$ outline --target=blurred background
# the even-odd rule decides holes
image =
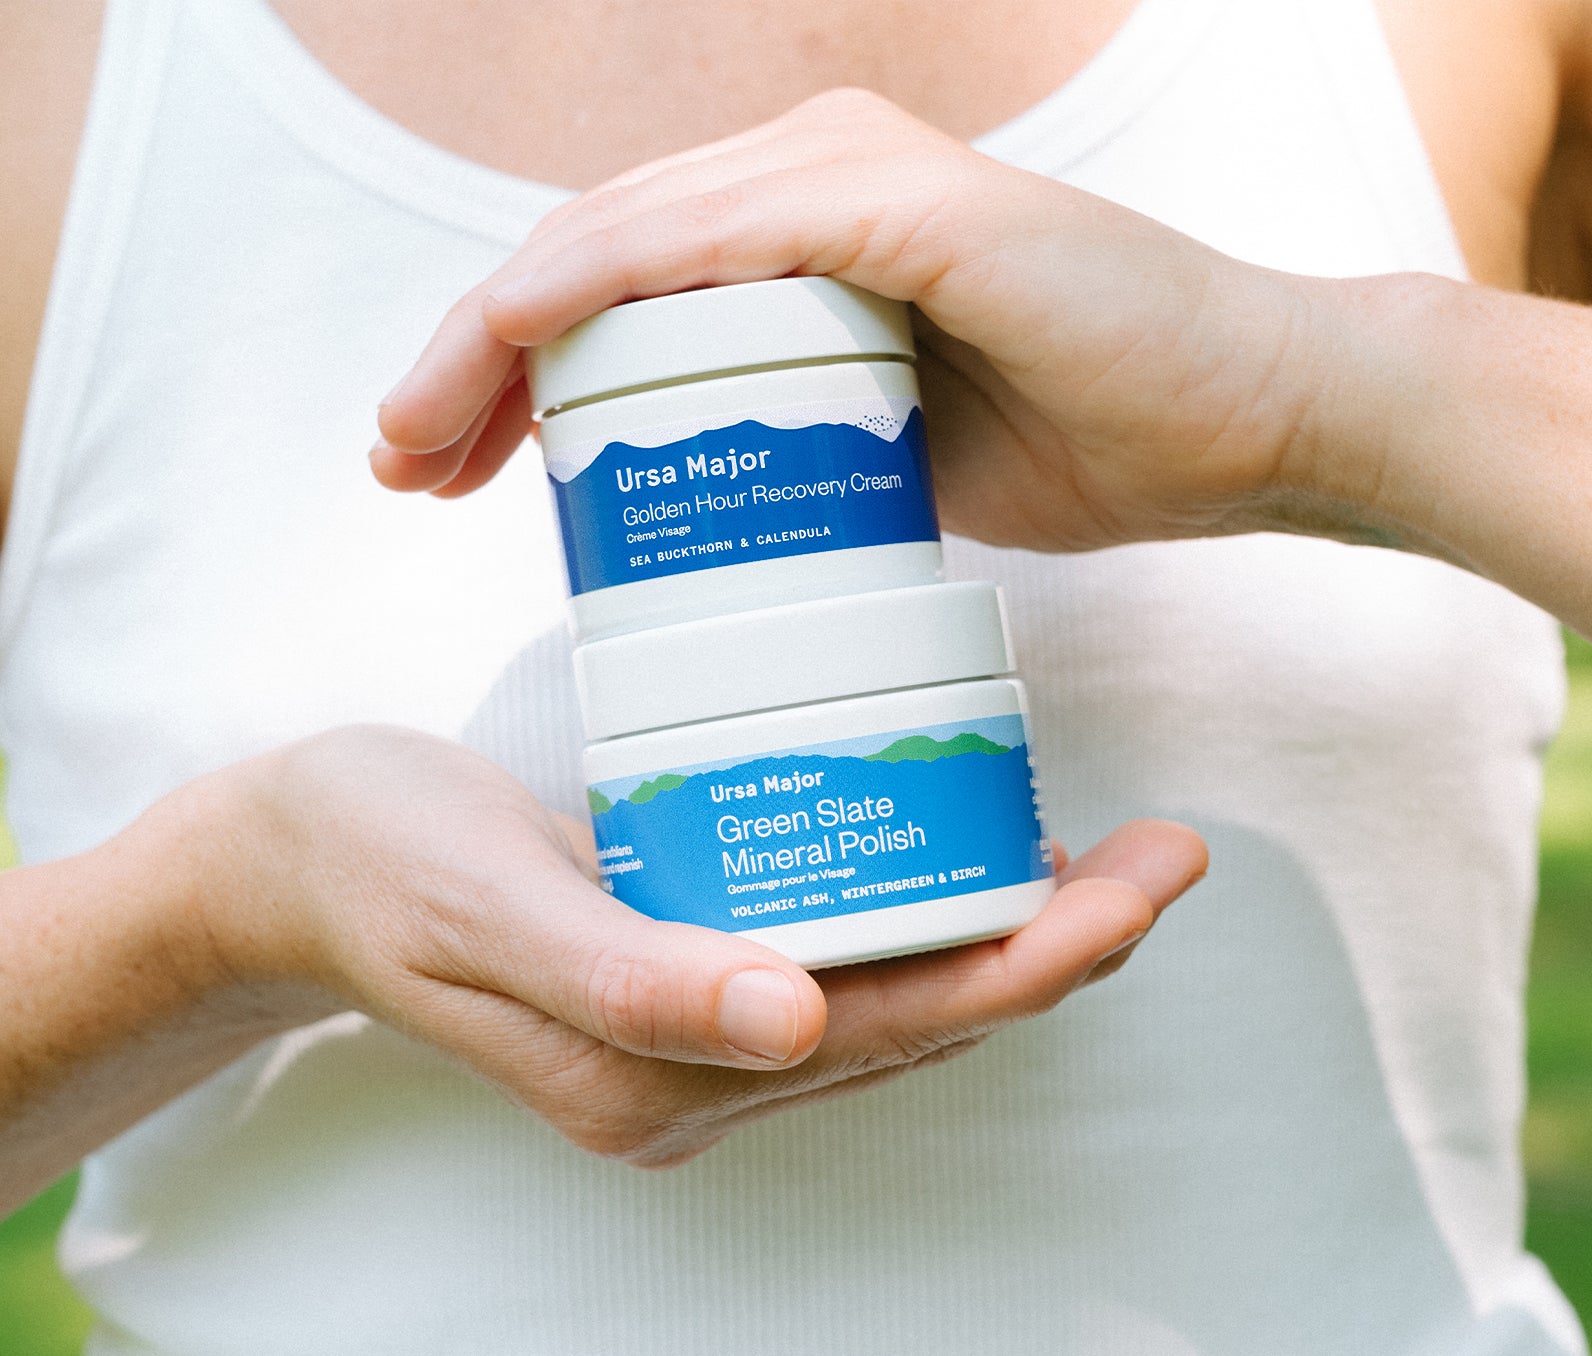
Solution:
[[[1527,1244],[1546,1261],[1588,1327],[1592,1327],[1592,644],[1568,634],[1570,700],[1564,727],[1549,756],[1541,839],[1540,899],[1528,992],[1530,1101],[1523,1135],[1528,1181]]]
[[[1563,732],[1550,753],[1542,828],[1541,894],[1528,993],[1530,1100],[1523,1138],[1529,1182],[1527,1244],[1546,1262],[1586,1323],[1592,1327],[1592,644],[1568,635],[1570,702]],[[89,1326],[88,1314],[59,1275],[53,1261],[54,1237],[75,1190],[75,1177],[63,1181],[0,1225],[0,1356],[75,1356]],[[5,864],[10,842],[0,835],[0,864]]]

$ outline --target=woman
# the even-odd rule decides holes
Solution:
[[[63,1162],[49,1131],[70,1120],[83,1149],[246,1049],[250,1052],[91,1159],[66,1259],[104,1317],[93,1350],[1577,1351],[1575,1320],[1518,1243],[1518,975],[1529,909],[1536,754],[1559,697],[1551,626],[1496,588],[1426,560],[1264,536],[1054,559],[954,542],[952,569],[1006,583],[1034,701],[1042,775],[1068,840],[1145,812],[1186,816],[1214,846],[1217,871],[1119,979],[942,1067],[866,1086],[1052,1001],[1146,924],[1204,865],[1198,845],[1169,826],[1136,826],[1082,862],[1040,924],[1005,946],[842,975],[816,987],[728,939],[663,937],[597,905],[548,823],[504,780],[436,745],[328,736],[148,804],[201,771],[354,715],[457,727],[563,808],[578,792],[548,522],[507,476],[461,506],[374,505],[335,457],[357,432],[354,408],[448,299],[495,265],[556,194],[524,179],[578,183],[751,123],[828,84],[867,82],[994,152],[1126,201],[1244,257],[1302,272],[1464,271],[1416,131],[1424,130],[1476,274],[1518,282],[1530,193],[1553,130],[1539,74],[1573,70],[1574,26],[1548,7],[1391,8],[1383,15],[1415,112],[1368,5],[972,6],[876,32],[877,10],[611,10],[587,18],[483,8],[479,36],[305,3],[281,9],[323,68],[263,8],[114,7],[29,414],[0,605],[11,626],[4,702],[19,835],[35,861],[96,847],[11,886],[27,931],[31,1027],[19,1023],[18,1163]],[[972,331],[991,359],[931,333],[926,374],[947,520],[999,537],[1065,498],[969,460],[967,381],[1000,392],[1001,344]],[[471,488],[510,450],[524,419],[498,347],[464,324],[468,425],[502,388],[509,403],[472,470],[378,454],[388,481]],[[525,1117],[424,1048],[358,1016],[260,1038],[350,1003],[466,1056],[540,1115]],[[612,278],[552,300],[499,297],[503,333],[532,341],[612,293]],[[461,432],[411,388],[388,402],[387,435],[423,448]],[[892,134],[893,120],[828,105],[830,161]],[[350,95],[352,88],[427,137],[525,176],[506,180],[414,140]],[[1143,533],[1106,522],[1025,545],[1095,545]],[[618,1159],[686,1164],[655,1176],[572,1150],[565,1137]],[[1111,315],[1113,269],[1075,299]],[[1493,139],[1452,135],[1482,97]],[[1183,274],[1150,274],[1176,309]],[[62,978],[117,976],[114,996]],[[147,958],[181,939],[171,976]],[[1176,258],[1150,230],[1138,258]],[[622,1059],[615,1048],[717,1063]],[[1241,305],[1219,332],[1270,311]]]

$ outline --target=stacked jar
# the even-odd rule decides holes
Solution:
[[[625,304],[596,315],[533,354],[530,376],[568,564],[577,684],[587,740],[585,766],[603,887],[646,915],[740,932],[813,969],[1009,934],[1035,916],[1051,893],[1051,859],[1030,758],[1026,714],[998,591],[991,583],[945,583],[907,307],[828,278],[792,278],[700,290]]]

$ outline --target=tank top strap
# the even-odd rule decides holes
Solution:
[[[983,152],[1032,170],[1063,177],[1084,160],[1111,153],[1112,143],[1160,99],[1171,97],[1203,119],[1213,110],[1263,119],[1279,82],[1278,63],[1288,67],[1283,78],[1324,92],[1330,125],[1308,124],[1302,131],[1348,147],[1359,167],[1394,246],[1398,267],[1468,276],[1463,256],[1383,28],[1376,0],[1142,0],[1115,36],[1078,74],[1044,100],[974,143]],[[1243,70],[1264,68],[1267,78],[1244,84]]]
[[[169,65],[178,0],[107,0],[90,98],[57,251],[22,432],[0,575],[0,654],[11,637],[47,532],[69,451],[78,441],[78,426],[110,302],[123,266],[125,239],[144,178],[144,161]]]
[[[1468,280],[1469,272],[1449,211],[1387,38],[1376,0],[1282,0],[1284,7],[1298,9],[1345,130],[1383,214],[1387,230],[1405,258],[1403,266]],[[1247,5],[1276,6],[1280,0],[1240,0]]]
[[[226,66],[241,96],[308,154],[364,190],[508,250],[518,245],[534,221],[573,195],[570,190],[508,174],[428,142],[366,102],[338,80],[305,45],[268,0],[183,0],[185,15],[210,52]]]
[[[1077,73],[1040,102],[975,140],[974,146],[986,155],[1042,173],[1063,177],[1069,166],[1109,142],[1195,58],[1218,18],[1231,7],[1235,0],[1141,0],[1109,41]]]

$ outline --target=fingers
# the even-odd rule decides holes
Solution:
[[[709,193],[778,169],[832,164],[857,155],[858,135],[857,117],[864,109],[875,118],[886,116],[955,147],[954,142],[893,108],[880,98],[862,90],[834,90],[810,100],[782,116],[731,137],[638,166],[566,202],[543,218],[516,254],[480,289],[486,298],[504,297],[515,291],[520,279],[538,272],[574,240],[691,196]],[[876,154],[883,141],[877,136],[870,139]]]
[[[483,324],[482,301],[489,293],[513,291],[517,278],[539,275],[561,248],[602,224],[633,218],[638,211],[678,196],[685,181],[708,189],[748,171],[744,156],[787,132],[782,119],[724,140],[640,166],[553,210],[538,225],[524,245],[484,283],[460,300],[449,312],[412,369],[383,402],[378,420],[384,440],[373,459],[384,482],[412,487],[415,474],[401,471],[389,453],[438,453],[462,440],[517,361],[519,341],[495,334]],[[661,195],[649,186],[662,183],[670,187]]]
[[[1096,877],[1109,877],[1133,883],[1147,895],[1155,907],[1157,917],[1169,904],[1206,874],[1209,864],[1209,851],[1202,837],[1194,829],[1174,821],[1148,819],[1128,821],[1076,859],[1069,861],[1057,874],[1062,883]]]
[[[1071,860],[1070,855],[1064,845],[1054,838],[1050,838],[1052,857],[1053,874],[1059,877],[1062,872],[1067,868]]]
[[[529,427],[518,410],[503,412],[521,348],[551,341],[579,321],[619,302],[693,288],[792,275],[830,274],[890,297],[935,306],[938,317],[999,361],[1023,359],[1039,326],[1030,287],[998,300],[987,259],[1055,222],[1061,185],[993,162],[869,93],[852,90],[826,93],[761,128],[633,170],[549,213],[510,261],[453,307],[410,373],[384,402],[379,419],[383,440],[371,454],[375,474],[391,488],[463,494],[490,479]],[[955,273],[966,285],[941,287]]]
[[[793,1088],[814,1086],[928,1056],[936,1050],[1052,1008],[1105,961],[1146,934],[1164,908],[1205,873],[1208,858],[1203,840],[1183,825],[1143,819],[1122,827],[1061,871],[1056,895],[1037,919],[1008,939],[827,973],[820,988],[805,973],[742,938],[642,919],[603,895],[597,935],[582,939],[574,972],[585,977],[575,986],[544,975],[538,985],[559,992],[558,1015],[618,1048],[680,1060],[762,1068],[789,1067],[818,1049],[815,1065],[788,1081]]]
[[[934,954],[829,971],[822,976],[829,1003],[829,1027],[816,1052],[800,1065],[774,1074],[696,1068],[689,1084],[648,1091],[653,1121],[628,1136],[626,1160],[655,1167],[685,1160],[741,1125],[803,1105],[866,1090],[910,1071],[966,1053],[1001,1026],[1051,1008],[1113,956],[1123,957],[1166,907],[1204,874],[1208,855],[1199,835],[1179,824],[1135,820],[1060,872],[1058,893],[1037,920],[1011,938]]]
[[[550,213],[511,260],[452,308],[410,373],[383,403],[379,418],[383,440],[375,460],[382,477],[411,484],[386,452],[439,453],[463,440],[515,365],[517,347],[547,341],[580,319],[618,301],[715,282],[743,281],[795,272],[838,272],[869,244],[875,257],[896,247],[890,232],[910,238],[909,220],[935,185],[935,158],[922,154],[925,143],[944,155],[982,160],[959,144],[863,91],[834,91],[739,136],[640,167]],[[878,185],[859,192],[858,145],[891,181],[896,209],[881,215]],[[876,268],[867,272],[876,291],[909,296]],[[870,123],[867,137],[857,136],[861,121]]]
[[[660,201],[637,203],[633,214],[585,226],[540,263],[489,295],[482,305],[487,326],[499,337],[524,346],[549,342],[583,318],[624,301],[691,289],[794,275],[829,274],[900,300],[919,300],[951,264],[951,238],[934,221],[954,187],[942,164],[919,156],[864,173],[843,163],[774,167],[712,185],[666,183],[673,192]],[[889,178],[893,191],[882,193],[880,180]]]
[[[865,1044],[883,1034],[899,1052],[919,1056],[950,1042],[972,1038],[1053,1007],[1107,959],[1144,936],[1161,912],[1204,874],[1209,860],[1203,840],[1184,825],[1143,819],[1127,824],[1072,862],[1058,876],[1058,891],[1037,919],[1010,937],[952,950],[834,972],[823,980],[829,1004],[830,1033],[820,1052],[820,1058],[856,1038],[859,1057]]]
[[[409,493],[439,488],[451,482],[459,473],[474,446],[495,413],[497,397],[495,392],[493,399],[478,411],[461,436],[446,446],[424,453],[401,452],[382,440],[369,453],[372,470],[381,484],[394,491]]]
[[[496,283],[527,269],[582,230],[607,217],[633,214],[636,197],[631,191],[652,180],[679,175],[688,169],[713,161],[721,165],[740,152],[759,148],[787,134],[792,113],[737,134],[636,166],[563,203],[541,219],[529,239],[513,259],[493,276]],[[724,181],[727,172],[720,167],[704,183]]]
[[[390,490],[409,493],[428,491],[444,499],[465,495],[489,481],[521,444],[533,426],[528,389],[520,365],[515,363],[486,404],[479,410],[463,434],[449,445],[430,452],[402,451],[381,439],[369,453],[372,470],[378,481]]]
[[[354,729],[293,745],[271,761],[260,798],[269,807],[292,801],[307,785],[352,819],[341,840],[379,844],[379,850],[320,853],[325,872],[305,891],[308,927],[321,943],[329,982],[381,1016],[405,1023],[414,984],[427,996],[445,992],[495,994],[619,1049],[660,1060],[695,1061],[768,1069],[799,1061],[816,1047],[825,1025],[825,999],[812,977],[791,961],[734,934],[651,920],[614,899],[590,879],[590,832],[550,814],[514,778],[486,759],[441,740],[399,732]],[[435,792],[410,805],[399,787],[427,785]]]
[[[1204,873],[1208,856],[1199,836],[1181,825],[1145,820],[1124,826],[1063,870],[1055,896],[1037,919],[1011,937],[948,951],[826,972],[819,983],[786,959],[735,935],[646,919],[599,891],[570,866],[554,886],[522,904],[488,953],[501,959],[475,981],[536,1008],[619,1050],[666,1060],[756,1070],[791,1069],[776,1088],[760,1076],[736,1096],[787,1095],[926,1057],[946,1045],[970,1039],[1054,1006],[1106,959],[1141,937],[1169,903]]]
[[[594,926],[559,959],[557,973],[543,972],[533,978],[528,990],[549,1013],[618,1049],[653,1058],[764,1069],[787,1067],[806,1058],[818,1044],[826,1023],[826,1001],[814,980],[796,965],[752,943],[705,929],[651,922],[616,904],[614,916],[593,918]]]
[[[453,983],[501,993],[619,1050],[656,1059],[770,1069],[799,1062],[813,1051],[824,1029],[826,1004],[818,985],[796,964],[734,934],[651,920],[620,903],[594,885],[566,855],[528,865],[521,858],[491,872],[495,879],[521,881],[484,906],[479,896],[447,912],[436,934],[444,939],[443,955],[429,973]]]
[[[377,445],[412,454],[437,453],[458,444],[512,381],[521,355],[517,348],[495,337],[481,321],[482,288],[469,293],[451,308],[412,369],[381,404],[377,420],[384,442]]]
[[[808,234],[834,236],[835,258],[841,258],[886,197],[906,201],[930,189],[940,157],[961,161],[981,160],[959,143],[865,90],[834,90],[808,101],[784,116],[741,135],[640,167],[562,206],[542,222],[510,265],[486,289],[484,309],[494,333],[515,343],[532,344],[554,337],[554,321],[539,314],[548,284],[593,253],[615,268],[613,299],[589,304],[591,311],[622,300],[717,282],[837,270],[812,263],[810,246],[785,244],[770,252],[770,241],[737,230],[761,222],[784,226],[836,199],[836,188],[855,186],[867,210]],[[653,247],[678,248],[674,233],[698,237],[698,243],[723,256],[723,276],[706,277],[692,256],[679,257],[650,281],[621,286],[616,280]],[[754,208],[751,221],[722,217],[721,204],[744,202]],[[791,171],[797,176],[787,200],[773,194]],[[707,234],[717,219],[726,221],[726,238],[715,243]],[[878,192],[877,180],[889,174],[889,195]]]
[[[468,494],[490,481],[526,439],[533,427],[530,397],[526,381],[521,376],[499,397],[489,416],[470,446],[460,467],[451,477],[439,484],[427,486],[436,497],[450,499]]]
[[[1061,871],[1057,894],[1037,920],[1011,938],[951,951],[827,972],[830,1026],[807,1059],[784,1064],[742,1058],[740,1042],[781,1047],[792,1039],[786,987],[795,977],[770,954],[730,936],[638,920],[631,935],[590,898],[604,943],[575,938],[556,963],[580,978],[544,1007],[458,984],[420,1004],[419,1033],[448,1046],[583,1149],[639,1166],[668,1166],[698,1155],[740,1125],[814,1101],[856,1092],[971,1049],[991,1030],[1054,1005],[1108,957],[1143,934],[1166,905],[1204,872],[1207,853],[1197,834],[1178,825],[1141,820],[1125,826]],[[795,1023],[796,1050],[823,1029],[799,1015]],[[643,1057],[684,1050],[693,1062]],[[539,975],[532,988],[558,988]],[[738,965],[749,954],[765,964]]]

